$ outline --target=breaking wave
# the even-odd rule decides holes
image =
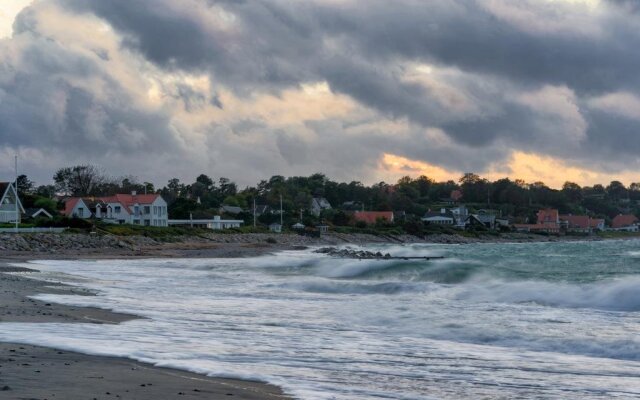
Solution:
[[[531,303],[555,307],[582,308],[589,308],[614,311],[640,311],[640,277],[631,277],[624,279],[619,279],[587,284],[577,284],[557,283],[538,281],[517,281],[513,282],[497,281],[491,281],[472,283],[463,287],[456,297],[459,299],[488,302]]]

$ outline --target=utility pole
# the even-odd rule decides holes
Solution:
[[[280,195],[280,224],[282,227],[283,223],[283,197],[281,193]]]
[[[253,225],[255,229],[256,227],[256,201],[254,197],[253,202]]]
[[[15,188],[14,186],[15,194],[15,232],[17,233],[19,229],[19,221],[20,217],[19,214],[19,210],[18,181],[18,156],[16,153],[15,158]]]

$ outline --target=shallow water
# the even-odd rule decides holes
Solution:
[[[257,379],[281,385],[287,392],[304,399],[545,398],[579,399],[600,398],[640,398],[640,240],[572,243],[380,246],[368,247],[395,255],[444,255],[445,260],[415,261],[342,260],[305,251],[248,259],[81,261],[38,261],[36,267],[61,280],[79,284],[71,275],[82,276],[81,285],[101,291],[98,297],[39,295],[40,299],[82,306],[96,306],[150,317],[115,326],[55,324],[34,325],[10,323],[0,324],[0,340],[52,346],[94,354],[116,355],[212,375]]]

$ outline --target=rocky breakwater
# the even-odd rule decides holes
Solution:
[[[440,256],[409,257],[401,256],[393,256],[389,253],[376,252],[346,248],[325,247],[315,251],[316,253],[325,254],[330,256],[342,258],[359,259],[399,260],[421,259],[423,260],[440,259],[445,258]]]
[[[121,238],[116,236],[108,235],[73,234],[69,233],[60,234],[44,233],[35,233],[33,234],[0,234],[0,252],[26,252],[49,253],[93,250],[110,249],[135,250],[141,246],[148,246],[158,244],[153,239],[142,237],[133,237]]]

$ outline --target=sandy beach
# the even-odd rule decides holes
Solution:
[[[279,388],[261,383],[229,379],[218,379],[171,369],[159,368],[125,359],[91,356],[48,348],[11,343],[0,343],[0,399],[7,399],[128,399],[153,400],[160,399],[287,399]],[[120,323],[137,317],[93,308],[71,307],[29,299],[28,296],[38,293],[89,295],[93,293],[77,288],[58,285],[50,287],[51,283],[30,279],[29,275],[38,273],[8,265],[6,260],[0,260],[0,322],[44,323],[49,322],[107,324]]]

